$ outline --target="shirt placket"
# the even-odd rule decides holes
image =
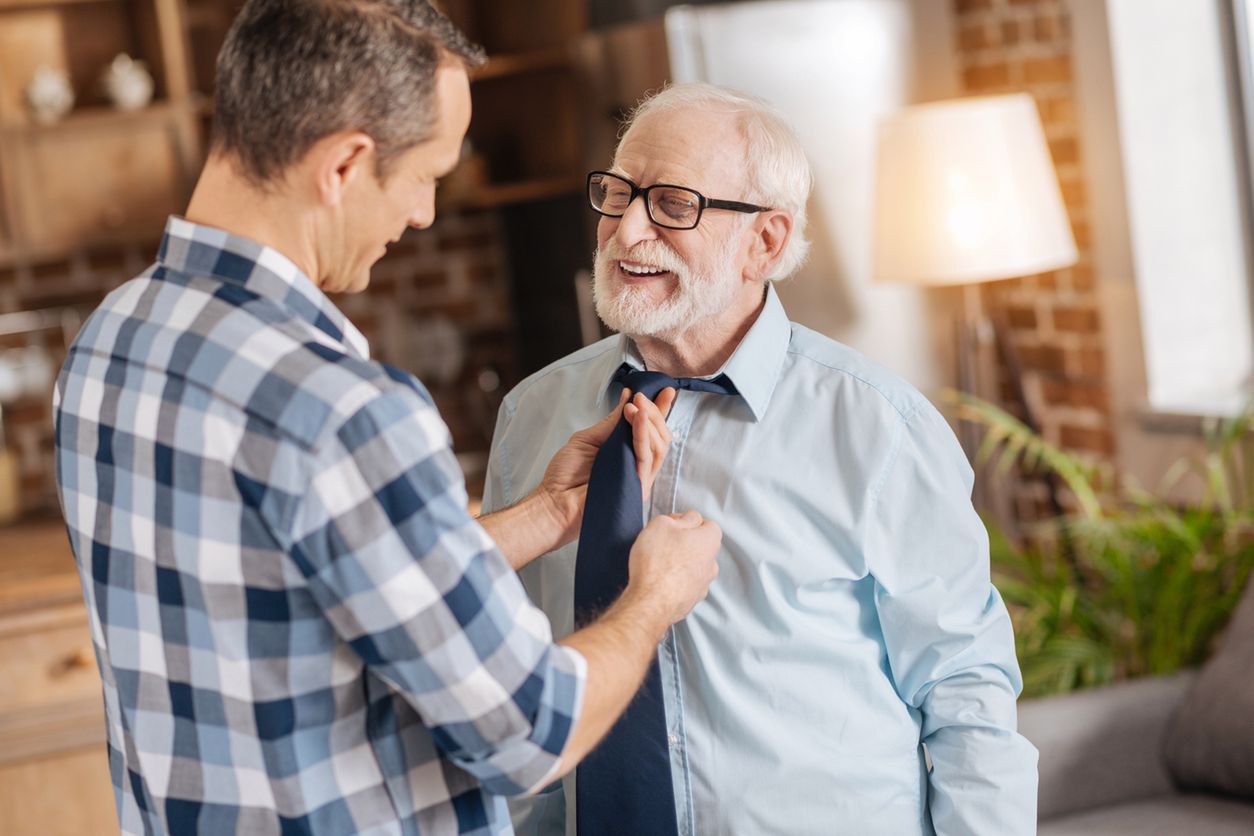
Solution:
[[[679,836],[693,836],[695,832],[692,792],[684,723],[684,710],[675,630],[671,627],[659,648],[659,664],[664,695],[672,776]],[[655,479],[650,500],[648,518],[678,512],[677,495],[684,448],[701,395],[692,391],[680,390],[666,422],[672,433],[672,441],[665,459]]]

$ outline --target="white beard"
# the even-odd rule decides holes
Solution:
[[[715,267],[709,274],[690,269],[676,253],[662,241],[642,241],[626,252],[611,240],[604,249],[598,249],[594,254],[593,295],[597,314],[607,327],[631,337],[662,338],[679,334],[728,309],[734,300],[738,286],[733,257],[740,237],[730,234],[713,260]],[[659,267],[672,272],[676,279],[676,286],[667,298],[659,302],[650,297],[651,288],[621,284],[616,275],[616,264],[624,259]]]

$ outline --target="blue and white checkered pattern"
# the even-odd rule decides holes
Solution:
[[[513,571],[466,509],[466,496],[447,430],[424,387],[409,375],[368,360],[365,339],[288,258],[247,239],[172,217],[155,266],[110,294],[75,339],[55,389],[57,469],[62,507],[79,569],[104,686],[109,762],[124,834],[496,834],[512,832],[501,796],[524,792],[548,780],[583,701],[585,662],[577,652],[552,644],[549,623],[528,601]]]

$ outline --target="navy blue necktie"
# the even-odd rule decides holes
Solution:
[[[639,692],[609,734],[576,769],[576,815],[578,836],[676,836],[677,832],[665,709],[659,667],[655,656]],[[577,553],[574,587],[575,624],[579,627],[591,621],[617,599],[627,584],[629,552],[643,525],[643,504],[630,423],[624,417],[598,452],[591,470]],[[624,363],[614,378],[633,393],[640,392],[652,401],[666,387],[735,395],[736,388],[724,374],[713,380],[691,378],[676,379],[660,373],[636,370]]]

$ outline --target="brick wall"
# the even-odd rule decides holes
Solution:
[[[442,212],[432,229],[408,232],[373,269],[371,286],[362,294],[335,297],[335,302],[369,339],[374,358],[420,374],[450,426],[472,493],[481,489],[483,468],[500,398],[517,377],[508,281],[497,212]],[[0,314],[29,310],[72,311],[84,317],[107,292],[149,266],[156,244],[86,251],[57,262],[0,269]],[[19,461],[23,509],[30,515],[56,509],[49,382],[46,390],[4,406],[6,442]],[[55,370],[63,360],[64,342],[60,329],[55,328],[0,337],[0,351],[37,345],[47,349]]]
[[[1105,362],[1093,272],[1086,192],[1079,156],[1070,22],[1064,0],[954,0],[956,45],[965,93],[973,95],[1026,92],[1036,99],[1081,257],[1072,268],[983,286],[985,307],[1003,316],[1025,369],[1023,380],[1046,438],[1099,461],[1110,459],[1114,450]],[[1020,486],[1016,504],[1020,516],[1037,517],[1044,510],[1041,484],[1028,482]],[[1012,402],[1003,366],[1002,400]]]

